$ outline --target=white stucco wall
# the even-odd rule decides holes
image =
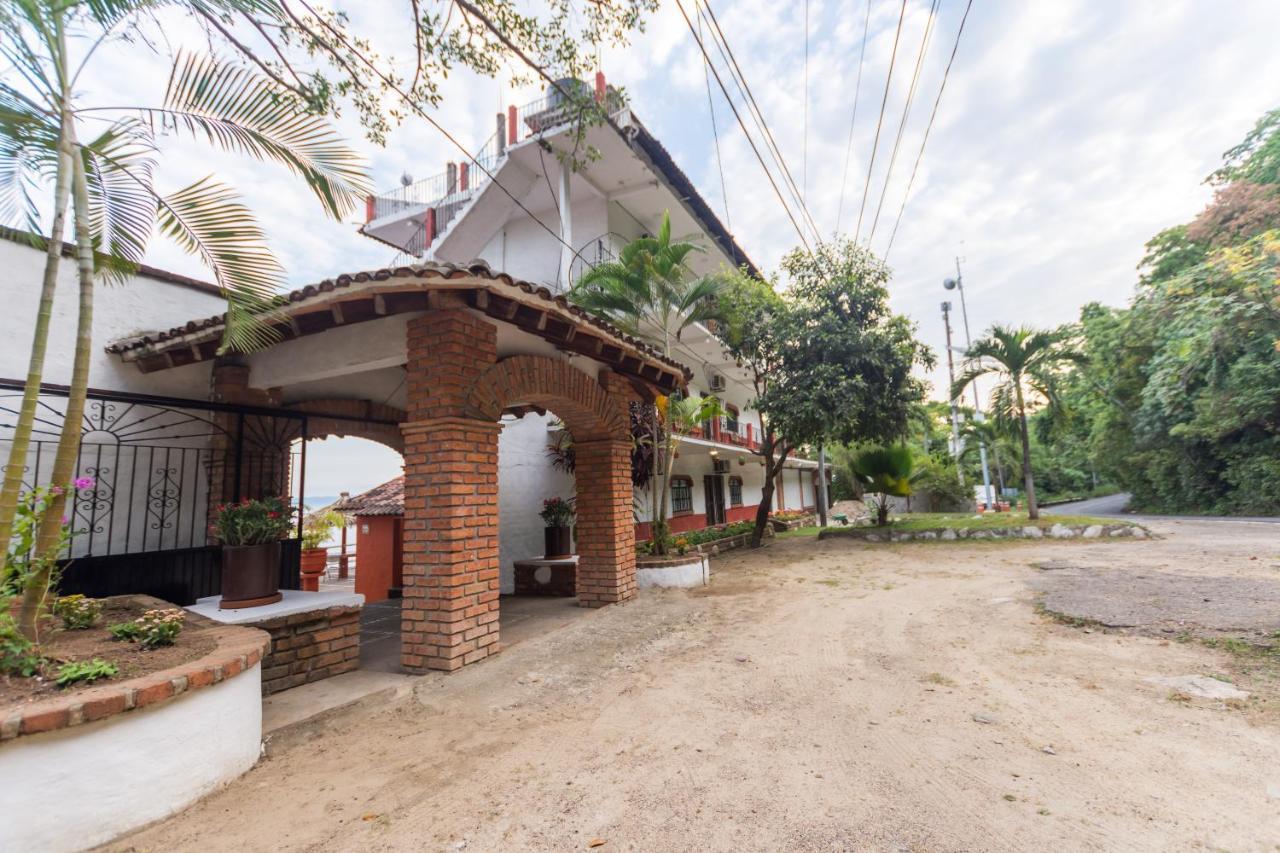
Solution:
[[[559,233],[559,212],[553,208],[536,212],[537,220],[522,214],[511,219],[489,241],[479,256],[493,268],[507,273],[516,278],[554,288],[558,281],[562,244],[546,230]],[[582,258],[595,261],[595,241],[606,235],[609,229],[605,201],[597,197],[575,199],[572,214],[572,245]],[[441,257],[440,259],[463,263],[471,259]]]
[[[782,476],[786,510],[798,510],[802,508],[802,495],[797,469],[785,469]]]
[[[552,437],[547,427],[555,418],[531,413],[519,419],[504,416],[499,441],[499,555],[501,593],[508,594],[514,592],[513,561],[541,557],[544,553],[544,524],[539,515],[543,500],[553,497],[569,498],[574,495],[575,484],[574,477],[552,467],[545,451]]]
[[[5,817],[0,822],[0,851],[73,851],[89,848],[179,810],[250,769],[261,754],[261,665],[228,680],[187,693],[159,706],[120,714],[99,722],[21,738],[0,748],[0,802],[4,803]]]
[[[186,286],[139,275],[122,284],[98,283],[95,293],[93,329],[94,346],[88,383],[91,387],[202,399],[207,398],[210,364],[196,364],[146,375],[102,350],[108,342],[144,331],[166,330],[191,320],[223,313],[226,305],[220,297]],[[0,377],[22,380],[26,375],[45,262],[44,253],[23,244],[0,238],[0,302],[5,308],[0,314]],[[62,258],[51,322],[43,381],[56,384],[70,383],[78,312],[78,286],[73,259]]]

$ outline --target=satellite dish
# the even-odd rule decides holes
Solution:
[[[957,281],[953,278],[946,278],[943,283],[944,288],[948,290],[954,290],[957,286]]]
[[[407,187],[411,185],[414,181],[413,177],[406,171],[402,174],[400,178],[400,182],[402,186]]]

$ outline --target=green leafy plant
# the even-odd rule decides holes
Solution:
[[[301,539],[301,546],[303,550],[319,549],[328,540],[334,530],[346,525],[346,518],[339,512],[332,510],[325,510],[309,514],[304,520],[303,531]]]
[[[20,630],[10,613],[13,596],[0,596],[0,675],[29,677],[38,673],[44,662],[36,647]]]
[[[100,616],[103,602],[77,594],[73,595],[59,597],[53,607],[54,613],[62,619],[66,629],[78,630],[90,628]]]
[[[275,542],[287,537],[293,528],[293,518],[289,506],[278,498],[269,498],[261,500],[244,500],[239,503],[218,506],[218,516],[210,532],[224,545],[235,546],[255,545]]]
[[[911,477],[915,469],[913,454],[909,447],[900,445],[888,447],[871,447],[863,450],[854,456],[850,462],[852,473],[859,478],[866,492],[872,495],[871,504],[875,507],[877,527],[887,525],[890,506],[890,497],[905,497],[912,494]]]
[[[574,503],[573,499],[566,500],[558,497],[543,500],[543,507],[539,514],[547,527],[566,527],[572,525],[575,517]]]
[[[114,639],[139,642],[144,648],[173,645],[182,630],[186,614],[181,609],[172,608],[161,610],[148,610],[141,616],[130,622],[114,624],[108,629]]]
[[[64,664],[57,669],[56,682],[57,686],[63,688],[79,683],[91,684],[96,680],[114,677],[118,673],[118,669],[116,665],[98,658],[87,661],[77,661]]]

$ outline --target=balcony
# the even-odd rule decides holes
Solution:
[[[505,115],[499,114],[497,131],[466,161],[449,164],[445,172],[370,196],[366,200],[366,224],[387,218],[407,217],[415,227],[407,238],[393,241],[403,249],[395,263],[408,263],[420,259],[468,203],[485,188],[504,162],[508,149],[523,141],[557,132],[574,123],[582,109],[553,88],[548,95],[521,106],[510,105]],[[627,106],[620,92],[605,85],[603,75],[597,75],[594,99],[605,102],[612,118]],[[586,84],[579,81],[558,81],[562,87],[579,86],[586,92]]]

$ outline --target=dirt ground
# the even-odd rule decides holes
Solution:
[[[1206,645],[1063,624],[1036,609],[1044,561],[1197,577],[1224,576],[1254,580],[1280,578],[1280,526],[1260,524],[1159,522],[1155,541],[869,544],[782,538],[763,551],[717,558],[711,586],[695,592],[646,592],[625,605],[606,608],[455,675],[424,677],[413,695],[383,708],[348,710],[270,747],[268,757],[235,784],[169,820],[119,843],[112,850],[574,850],[736,850],[1280,850],[1280,719],[1250,711],[1249,702],[1187,699],[1149,678],[1222,673],[1232,653]]]

